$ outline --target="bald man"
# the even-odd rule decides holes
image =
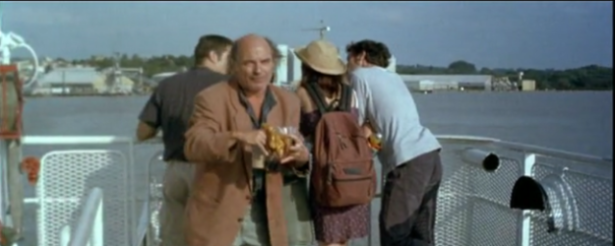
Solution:
[[[215,85],[203,91],[197,95],[189,129],[186,134],[185,155],[189,161],[196,164],[197,169],[186,211],[186,241],[189,246],[263,246],[267,245],[282,246],[310,243],[313,237],[309,223],[298,229],[300,220],[309,221],[310,216],[307,201],[306,182],[303,174],[307,171],[309,154],[300,137],[296,138],[288,154],[275,161],[264,161],[269,152],[265,148],[266,135],[260,128],[265,123],[274,126],[286,126],[299,127],[300,107],[299,99],[293,94],[271,84],[276,66],[281,56],[272,41],[257,35],[248,35],[236,41],[231,49],[229,57],[229,73],[231,77],[228,82]],[[288,227],[287,220],[292,227]]]

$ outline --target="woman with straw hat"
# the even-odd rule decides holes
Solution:
[[[336,47],[330,42],[323,40],[312,41],[307,47],[295,49],[295,55],[302,61],[302,78],[296,92],[301,100],[302,114],[300,131],[308,140],[313,141],[314,132],[321,115],[316,103],[308,92],[308,84],[316,84],[322,95],[326,104],[330,107],[337,107],[345,102],[341,102],[342,92],[349,85],[346,80],[346,66],[340,58]],[[368,205],[362,205],[346,207],[326,207],[312,202],[316,238],[321,246],[346,245],[351,239],[367,237],[368,233],[369,214]],[[351,113],[357,114],[357,102],[356,95],[353,90],[350,97]]]

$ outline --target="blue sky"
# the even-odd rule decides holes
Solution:
[[[342,48],[350,41],[368,38],[384,41],[396,56],[399,64],[420,64],[444,66],[455,60],[467,60],[481,67],[520,68],[568,68],[594,64],[612,66],[613,54],[613,2],[181,2],[4,2],[3,31],[12,31],[21,35],[42,55],[73,58],[109,54],[114,51],[147,55],[172,54],[190,54],[199,35],[215,33],[235,38],[247,33],[257,33],[271,37],[274,41],[295,46],[303,45],[318,37],[318,33],[301,30],[306,28],[317,27],[321,18],[333,29],[328,38]]]

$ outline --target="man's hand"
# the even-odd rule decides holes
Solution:
[[[365,122],[361,127],[361,128],[363,132],[365,137],[368,137],[372,135],[373,134],[373,130],[371,129],[373,129],[369,122]]]
[[[290,147],[289,146],[288,153],[285,157],[281,159],[280,164],[286,164],[295,161],[306,161],[307,163],[307,159],[309,155],[308,150],[304,144],[303,140],[300,136],[294,135],[290,135],[290,137],[294,139],[293,140],[294,145]]]
[[[264,131],[262,130],[253,130],[255,131],[241,132],[236,132],[234,135],[237,140],[242,143],[249,146],[254,146],[260,149],[265,156],[269,156],[266,146],[267,137]]]

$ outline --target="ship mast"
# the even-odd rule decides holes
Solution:
[[[312,28],[302,29],[305,31],[318,31],[321,40],[325,39],[325,35],[326,33],[331,31],[331,30],[330,26],[325,25],[324,20],[322,20],[320,21],[321,27],[316,28]]]

